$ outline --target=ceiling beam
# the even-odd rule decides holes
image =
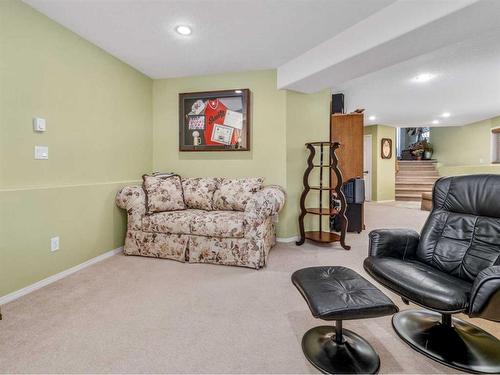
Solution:
[[[498,6],[487,0],[399,0],[367,18],[283,65],[278,68],[278,88],[310,93],[327,88],[333,88],[339,84],[443,47],[463,40],[493,27],[497,27],[498,13],[489,11],[489,6]]]

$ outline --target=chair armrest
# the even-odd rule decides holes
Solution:
[[[403,259],[413,258],[419,243],[420,236],[416,231],[408,229],[378,229],[370,232],[369,235],[369,256],[380,257],[391,257]]]
[[[118,207],[127,210],[128,214],[134,213],[143,215],[145,212],[145,194],[142,186],[126,186],[117,192],[115,200]]]
[[[283,208],[286,198],[286,193],[279,185],[270,185],[265,187],[253,195],[246,205],[245,212],[248,219],[264,219],[267,217],[276,215]]]
[[[474,281],[471,292],[471,295],[469,311],[469,316],[474,317],[479,317],[495,321],[500,321],[500,265],[494,265],[486,268],[479,273]]]

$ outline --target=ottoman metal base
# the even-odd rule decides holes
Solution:
[[[392,323],[395,330],[400,337],[414,349],[430,358],[450,367],[468,372],[483,373],[500,373],[500,341],[496,338],[478,327],[450,316],[424,310],[406,310],[393,315]]]
[[[321,326],[315,327],[306,332],[302,340],[302,348],[305,355],[309,362],[321,372],[330,374],[365,373],[376,373],[380,366],[380,361],[379,357],[375,351],[367,341],[357,334],[347,329],[342,329],[342,323],[337,320],[337,326]],[[336,335],[336,331],[341,333]]]

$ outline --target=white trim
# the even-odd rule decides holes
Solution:
[[[500,133],[494,133],[493,130],[500,129],[500,127],[494,127],[496,128],[491,128],[490,145],[490,163],[494,165],[499,162],[500,162],[500,151],[498,148],[499,143],[500,139]]]
[[[54,275],[48,277],[28,286],[21,289],[8,294],[4,296],[0,297],[0,305],[8,303],[48,285],[66,277],[83,269],[106,259],[117,254],[121,253],[123,251],[123,247],[120,247],[102,254],[96,257],[90,259],[80,264],[63,271]]]
[[[395,202],[395,199],[391,200],[382,200],[372,201],[370,202],[380,203]]]
[[[373,139],[371,134],[364,134],[363,140],[363,174],[363,178],[365,182],[365,201],[372,201],[373,195],[372,197],[373,186],[372,171],[374,170],[373,165],[373,156],[372,158],[373,150]],[[365,165],[365,161],[366,161],[368,165]],[[364,173],[367,170],[367,174]]]
[[[288,243],[293,242],[298,240],[298,236],[294,236],[292,237],[277,237],[276,240],[277,242],[282,243]]]

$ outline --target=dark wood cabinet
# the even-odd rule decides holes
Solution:
[[[364,169],[363,164],[364,132],[364,115],[361,113],[351,113],[349,114],[332,114],[330,124],[330,142],[336,142],[340,143],[340,147],[336,152],[338,159],[338,166],[342,174],[344,183],[348,182],[351,178],[363,178],[363,173]],[[350,207],[349,201],[347,204],[349,214],[356,212],[354,216],[348,215],[350,224],[347,230],[359,232],[359,228],[364,228],[364,205],[363,203],[356,207]],[[335,186],[335,176],[331,175],[331,185]]]
[[[336,152],[339,162],[339,168],[342,173],[344,182],[352,178],[363,178],[363,135],[364,118],[363,114],[355,113],[350,114],[335,114],[331,115],[330,132],[330,142],[336,142],[340,143],[340,147]]]

